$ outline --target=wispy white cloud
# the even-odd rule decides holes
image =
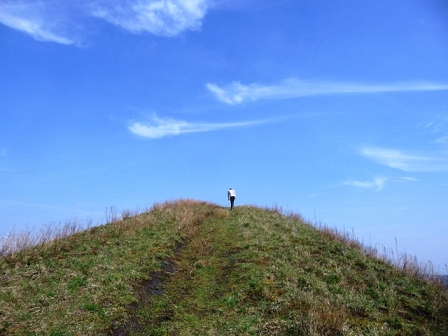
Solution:
[[[285,99],[316,95],[350,94],[363,93],[405,92],[408,91],[425,91],[448,90],[448,83],[410,82],[372,85],[340,82],[316,81],[304,81],[296,79],[289,79],[275,85],[262,85],[257,83],[245,85],[238,82],[234,82],[229,85],[222,87],[212,83],[206,84],[207,89],[220,101],[228,104],[235,105],[249,101],[255,101],[261,99]]]
[[[428,130],[432,133],[434,134],[442,132],[447,132],[448,130],[448,113],[437,113],[431,120],[426,123],[423,127]]]
[[[0,200],[0,206],[22,206],[38,208],[57,210],[68,211],[83,214],[93,215],[98,214],[100,215],[104,213],[96,212],[91,212],[83,210],[71,208],[62,207],[51,205],[34,203],[24,202],[18,202],[6,200]]]
[[[371,188],[375,189],[379,191],[383,189],[385,182],[389,179],[386,177],[377,177],[370,181],[363,181],[349,180],[344,183],[346,185],[362,188],[367,188],[371,189]]]
[[[185,30],[196,30],[201,26],[203,18],[207,9],[209,0],[129,0],[121,2],[118,5],[116,1],[105,0],[93,10],[93,15],[121,27],[134,33],[149,32],[156,35],[173,36]]]
[[[413,177],[398,177],[400,178],[396,178],[392,181],[397,182],[413,182],[418,181],[418,179]]]
[[[445,135],[440,137],[435,140],[436,143],[443,144],[448,144],[448,134]]]
[[[376,147],[365,147],[360,149],[360,154],[373,161],[390,167],[408,172],[448,172],[448,157],[441,155],[437,156],[433,155],[406,153],[400,150]]]
[[[60,43],[66,45],[75,44],[80,46],[80,34],[89,30],[84,27],[88,19],[101,19],[134,33],[148,32],[159,36],[174,36],[185,30],[196,30],[200,28],[204,17],[207,11],[210,0],[126,0],[122,1],[110,0],[82,0],[74,1],[58,0],[46,1],[24,0],[2,0],[0,4],[0,23],[29,35],[39,41]]]
[[[430,134],[435,137],[434,141],[436,144],[444,146],[448,144],[448,113],[444,112],[445,113],[439,113],[434,116],[430,121],[423,125],[424,130]]]
[[[259,124],[271,122],[275,120],[267,120],[231,123],[191,123],[186,121],[167,118],[160,118],[154,115],[150,122],[143,123],[135,121],[131,121],[128,126],[129,131],[130,131],[136,135],[148,138],[155,139],[170,136],[175,136],[187,133],[192,133],[205,132],[232,128],[253,126]]]
[[[0,3],[0,23],[12,28],[28,34],[38,41],[53,42],[68,45],[75,43],[75,40],[72,39],[56,32],[59,28],[54,18],[48,12],[45,3],[40,1],[36,2],[37,1],[32,2],[28,0],[18,1],[5,1]]]

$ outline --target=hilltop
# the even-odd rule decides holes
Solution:
[[[287,335],[448,335],[448,294],[441,284],[422,275],[413,265],[405,264],[399,270],[357,242],[328,229],[318,229],[295,214],[284,214],[278,209],[267,209],[251,206],[240,206],[231,211],[213,204],[191,200],[180,200],[155,205],[149,210],[139,214],[125,212],[119,217],[114,215],[107,224],[83,230],[68,229],[69,235],[45,241],[35,246],[13,251],[3,246],[0,252],[0,335]]]

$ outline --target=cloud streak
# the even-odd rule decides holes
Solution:
[[[88,20],[104,20],[114,25],[133,33],[141,33],[146,32],[160,36],[175,36],[186,30],[196,30],[201,27],[202,21],[207,12],[209,0],[127,0],[118,2],[114,0],[89,0],[67,1],[63,0],[43,1],[21,0],[0,1],[0,23],[29,35],[38,41],[45,42],[53,42],[66,45],[79,45],[80,39],[73,37],[89,30],[85,26]]]
[[[389,179],[386,177],[377,177],[370,181],[361,181],[349,180],[344,183],[346,185],[362,188],[373,188],[379,191],[383,189],[385,182]]]
[[[400,150],[376,147],[365,147],[360,149],[360,154],[368,159],[380,164],[386,165],[391,168],[397,169],[408,172],[448,172],[448,158],[445,156],[434,156],[419,154],[406,153]]]
[[[444,83],[414,82],[395,83],[379,85],[371,85],[351,83],[316,81],[304,81],[296,79],[288,79],[276,85],[262,85],[257,83],[245,85],[238,82],[234,82],[229,85],[222,87],[212,83],[206,84],[207,89],[220,101],[227,104],[235,105],[250,101],[256,101],[262,99],[286,99],[318,95],[353,94],[394,92],[427,91],[448,90],[448,84]]]
[[[115,1],[105,1],[93,11],[93,15],[134,33],[149,32],[156,35],[167,36],[174,36],[185,30],[195,30],[200,28],[208,6],[206,0],[142,0],[138,1],[126,0],[118,6]]]
[[[439,113],[423,126],[426,131],[429,131],[430,134],[437,137],[434,141],[437,144],[444,145],[448,145],[448,113]]]
[[[206,132],[233,128],[248,127],[275,121],[274,119],[267,120],[229,123],[191,123],[186,121],[167,118],[160,118],[154,115],[150,122],[143,123],[135,121],[131,121],[128,126],[128,130],[134,134],[143,137],[153,139],[157,139],[169,136],[175,136],[188,133],[193,133]]]
[[[93,215],[98,214],[100,215],[104,213],[96,212],[91,212],[83,210],[56,206],[51,205],[34,203],[22,202],[8,201],[4,200],[0,200],[0,206],[22,206],[38,208],[56,210],[75,212],[82,214],[83,214]]]
[[[54,42],[66,45],[75,44],[75,40],[54,32],[54,30],[59,30],[55,23],[52,19],[43,3],[26,1],[19,1],[9,2],[7,1],[0,4],[0,23],[1,23],[13,29],[20,31],[29,35],[38,41],[47,42]]]

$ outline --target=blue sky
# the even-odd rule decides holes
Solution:
[[[279,206],[302,214],[306,218],[351,232],[366,244],[394,249],[414,255],[422,262],[430,261],[443,269],[448,262],[448,2],[441,0],[354,1],[246,0],[76,0],[8,0],[0,2],[0,231],[7,234],[10,230],[56,223],[72,218],[104,218],[105,208],[115,207],[117,211],[149,208],[153,203],[182,198],[193,198],[227,205],[227,189],[231,187],[237,190],[236,205]]]

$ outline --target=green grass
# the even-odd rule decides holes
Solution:
[[[317,229],[296,215],[283,215],[280,211],[249,207],[238,207],[231,211],[208,203],[184,200],[154,206],[150,211],[135,216],[127,215],[106,225],[86,230],[18,252],[10,253],[0,259],[0,335],[288,335],[448,335],[448,292],[435,281],[428,281],[410,265],[398,268],[380,258],[375,258],[357,242],[328,229]]]

